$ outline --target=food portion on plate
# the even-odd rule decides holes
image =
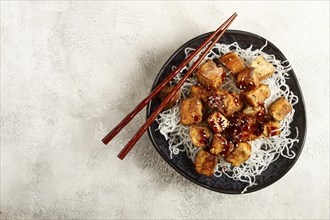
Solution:
[[[284,119],[287,114],[292,110],[291,104],[283,97],[281,97],[270,105],[268,111],[265,107],[264,101],[270,96],[270,88],[261,82],[269,77],[274,73],[275,68],[261,56],[258,56],[248,68],[242,59],[234,52],[230,52],[218,58],[220,65],[217,65],[213,60],[208,60],[199,66],[195,74],[198,84],[191,86],[190,97],[180,102],[180,120],[182,125],[189,126],[189,135],[194,146],[202,148],[195,159],[195,167],[197,172],[204,175],[209,176],[213,175],[216,165],[215,161],[216,157],[221,157],[233,166],[238,166],[245,162],[251,156],[251,145],[248,143],[262,137],[262,135],[269,137],[281,134],[279,121]],[[236,87],[242,90],[239,94],[224,89],[220,89],[222,83],[227,74],[231,74],[234,78]],[[178,101],[180,96],[176,95],[176,101]],[[168,88],[163,89],[166,92]]]
[[[194,73],[181,88],[181,93],[172,98],[169,108],[161,113],[157,119],[160,131],[169,142],[169,148],[172,156],[180,152],[185,151],[187,155],[194,163],[196,172],[206,176],[213,176],[220,177],[224,174],[232,179],[248,183],[246,188],[255,184],[255,177],[259,175],[274,161],[281,155],[288,158],[293,158],[295,153],[290,153],[290,147],[299,139],[290,137],[290,124],[293,118],[294,110],[292,106],[298,102],[297,98],[285,83],[285,78],[290,67],[285,66],[273,56],[265,53],[261,50],[241,49],[237,43],[226,45],[217,43],[212,51]],[[185,71],[181,71],[170,85],[163,90],[161,100],[169,92],[171,87],[180,80]],[[186,48],[186,57],[194,49]]]

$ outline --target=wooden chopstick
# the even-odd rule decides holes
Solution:
[[[151,115],[144,124],[137,132],[134,136],[127,144],[118,155],[118,157],[122,160],[124,159],[127,154],[141,137],[143,134],[151,124],[161,112],[167,104],[172,98],[175,94],[180,88],[186,80],[193,73],[196,68],[201,62],[225,32],[236,17],[237,15],[235,12],[234,14],[229,21],[229,22],[223,24],[221,30],[219,34],[208,47],[188,71],[186,74],[177,84],[171,91],[165,99],[160,105]]]
[[[135,109],[131,112],[114,128],[102,139],[103,144],[108,144],[120,131],[123,127],[124,127],[134,118],[136,114],[142,110],[148,103],[151,100],[174,78],[181,69],[185,67],[203,48],[222,30],[225,24],[234,19],[237,15],[235,12],[229,19],[228,19],[209,37],[183,62],[176,69],[161,83],[142,101],[140,103]]]

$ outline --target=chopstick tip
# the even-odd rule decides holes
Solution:
[[[107,145],[107,143],[105,139],[103,139],[101,140],[104,145]]]

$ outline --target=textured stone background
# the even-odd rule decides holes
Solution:
[[[252,219],[307,218],[312,219],[329,218],[329,6],[329,2],[175,2],[146,2],[142,3],[124,2],[21,2],[1,2],[1,218],[99,218],[117,218],[121,219],[136,218],[150,219],[161,218],[215,218],[220,219],[237,218]],[[305,147],[295,166],[278,182],[260,191],[245,195],[225,195],[206,190],[183,178],[164,162],[154,149],[146,134],[123,162],[117,159],[116,155],[145,119],[144,111],[107,147],[99,140],[148,93],[155,75],[170,55],[186,41],[200,34],[213,30],[235,11],[240,15],[231,27],[256,33],[268,39],[278,46],[291,62],[302,88],[307,108],[308,130]]]

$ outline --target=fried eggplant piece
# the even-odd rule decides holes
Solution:
[[[263,104],[266,99],[270,96],[270,90],[268,86],[264,84],[261,84],[258,88],[250,91],[245,91],[240,94],[240,98],[242,99],[244,103],[251,106],[256,107]]]
[[[254,116],[261,115],[259,114],[265,115],[265,108],[262,106],[253,107],[249,106],[247,106],[243,109],[243,113],[250,116]]]
[[[203,106],[201,100],[197,98],[188,98],[190,99],[183,100],[180,104],[180,120],[181,124],[185,125],[189,125],[198,123],[202,122],[203,118],[203,112],[202,114]]]
[[[190,129],[189,133],[192,143],[197,147],[204,147],[208,145],[209,143],[209,139],[211,135],[211,131],[208,127],[202,126],[193,125],[189,127],[191,128]]]
[[[208,106],[212,109],[216,109],[222,113],[225,117],[229,117],[233,115],[235,112],[240,111],[243,107],[243,103],[241,100],[239,95],[230,91],[224,90],[220,90],[209,96],[208,101]]]
[[[258,56],[255,60],[253,60],[250,66],[251,67],[253,67],[255,72],[258,76],[259,80],[262,81],[266,79],[271,76],[274,72],[275,71],[275,67],[270,63],[263,57],[262,56]]]
[[[195,75],[199,83],[203,84],[205,87],[209,87],[215,90],[219,89],[223,81],[223,74],[225,74],[223,68],[219,67],[211,60],[209,60],[200,66]]]
[[[252,129],[253,131],[252,133],[251,131],[248,137],[248,141],[253,141],[262,137],[263,131],[263,124],[257,123],[255,124],[254,124]]]
[[[198,173],[206,176],[210,176],[213,175],[217,162],[217,156],[211,154],[203,150],[200,150],[197,155],[195,161],[195,168]]]
[[[212,95],[213,91],[207,88],[202,85],[198,84],[199,85],[195,85],[191,86],[190,95],[190,97],[193,97],[201,99],[204,103],[206,103],[208,99],[209,96]]]
[[[214,135],[210,149],[210,153],[215,155],[224,157],[228,155],[234,149],[234,145],[231,141],[226,139],[225,137],[220,134],[215,134],[217,135]]]
[[[215,134],[221,133],[221,132],[229,126],[229,121],[226,119],[227,118],[220,113],[221,112],[215,111],[210,115],[209,116],[207,120],[208,124],[211,128]]]
[[[263,123],[269,120],[268,118],[272,116],[266,114],[266,110],[264,106],[262,105],[255,107],[247,106],[244,108],[243,113],[250,116],[255,117],[256,121],[259,123]]]
[[[276,136],[281,134],[281,130],[280,129],[281,127],[279,122],[277,121],[269,121],[264,124],[264,129],[263,133],[265,137],[267,137]]]
[[[233,76],[236,76],[237,73],[240,72],[246,68],[246,66],[242,59],[234,52],[230,52],[220,57],[219,60],[221,63],[222,64],[230,71]]]
[[[252,90],[259,87],[260,83],[258,75],[254,68],[246,68],[246,69],[240,72],[236,75],[236,85],[239,89],[246,90]]]
[[[181,97],[181,93],[179,89],[164,108],[167,109],[172,108]],[[160,92],[158,96],[161,100],[164,100],[167,96],[172,90],[175,87],[173,86],[165,86]]]
[[[230,163],[234,166],[238,166],[248,160],[251,155],[251,146],[249,143],[245,142],[240,142],[236,144],[233,151],[226,157],[225,158],[226,161]]]
[[[278,121],[283,120],[286,116],[286,115],[292,111],[292,107],[290,103],[283,97],[281,97],[279,98],[269,106],[268,110],[270,114],[274,119]]]

